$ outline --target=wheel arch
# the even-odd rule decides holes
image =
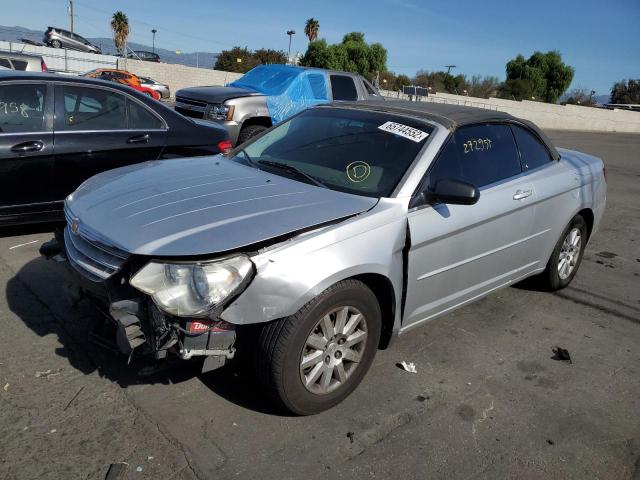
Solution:
[[[243,121],[241,126],[241,130],[246,127],[256,125],[260,126],[264,126],[268,128],[272,126],[272,122],[271,117],[265,116],[257,116],[251,117]]]
[[[394,287],[390,279],[382,274],[372,273],[364,273],[349,278],[360,281],[366,285],[373,292],[377,299],[381,310],[382,324],[382,328],[380,340],[378,347],[380,349],[386,349],[390,344],[393,334],[393,329],[395,321],[396,307],[396,299]]]
[[[585,208],[581,210],[575,215],[580,215],[585,221],[587,225],[587,240],[589,240],[594,226],[595,218],[593,210],[589,208]]]

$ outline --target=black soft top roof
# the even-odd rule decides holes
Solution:
[[[430,102],[415,102],[403,100],[367,100],[362,102],[334,103],[335,106],[346,105],[357,108],[364,108],[420,118],[432,121],[441,125],[453,132],[458,127],[474,124],[510,122],[522,125],[539,138],[546,146],[554,159],[558,160],[560,156],[553,144],[546,134],[533,123],[527,120],[515,117],[505,112],[474,107]]]

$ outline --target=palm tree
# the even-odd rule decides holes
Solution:
[[[116,48],[120,54],[126,56],[126,46],[127,40],[130,30],[127,16],[122,11],[118,11],[113,14],[111,25],[114,36],[114,41]]]
[[[309,39],[310,42],[317,40],[320,26],[319,21],[313,18],[311,18],[306,21],[304,32]]]

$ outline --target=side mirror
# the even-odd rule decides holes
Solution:
[[[433,188],[426,187],[411,203],[410,207],[419,205],[421,203],[444,203],[466,205],[473,205],[480,199],[480,191],[473,184],[460,180],[447,178],[437,181]]]
[[[480,191],[472,184],[461,180],[453,179],[442,179],[437,181],[433,190],[428,190],[425,192],[427,201],[433,201],[453,204],[470,205],[477,203],[480,197]]]

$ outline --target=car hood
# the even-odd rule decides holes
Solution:
[[[91,236],[109,245],[133,254],[174,257],[203,255],[234,250],[363,212],[377,204],[377,199],[343,193],[300,182],[236,163],[221,156],[165,160],[143,163],[105,172],[91,178],[68,197],[65,203],[67,217],[78,219],[82,231],[91,232]]]
[[[194,100],[204,101],[208,103],[222,103],[227,100],[235,98],[250,96],[261,95],[260,93],[246,89],[235,87],[213,86],[205,86],[203,87],[195,87],[182,89],[176,92],[176,96]]]

